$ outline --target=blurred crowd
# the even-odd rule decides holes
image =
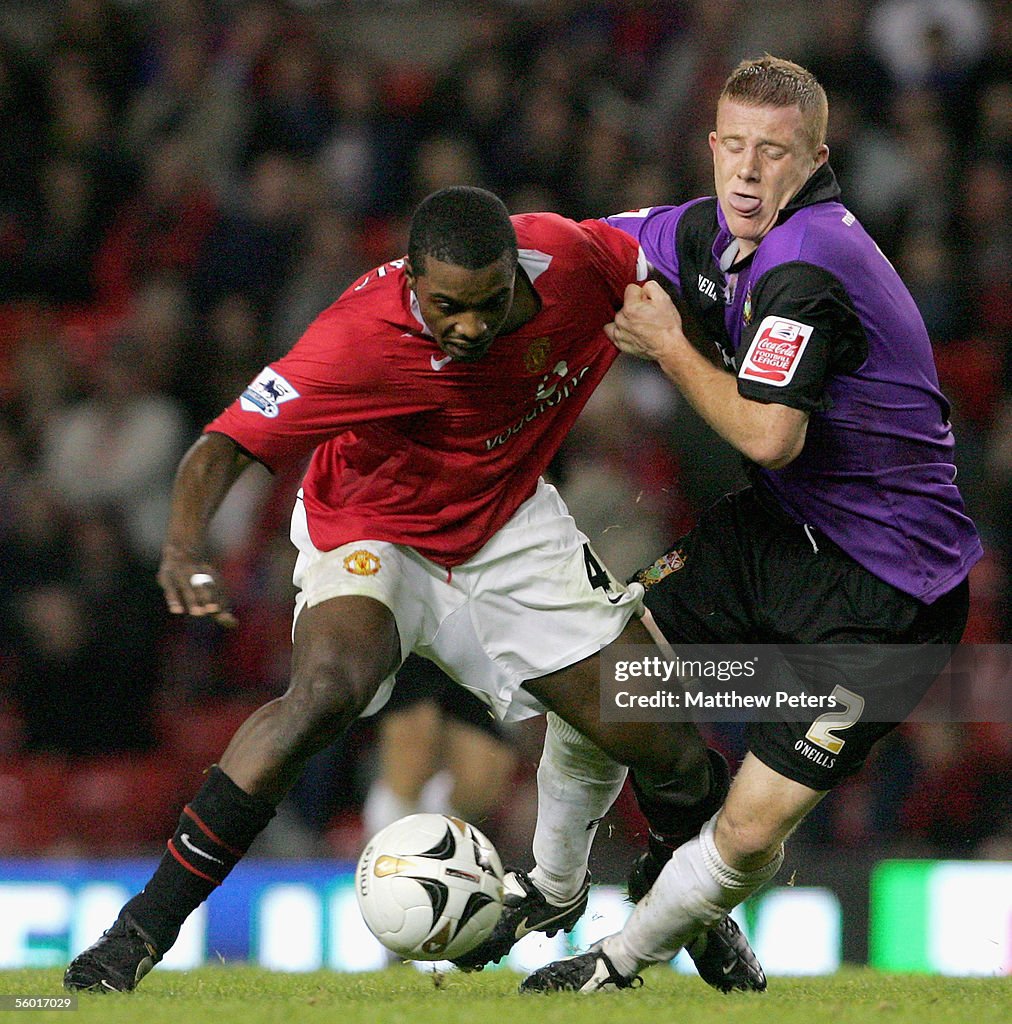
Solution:
[[[721,81],[739,59],[769,51],[806,64],[830,93],[830,157],[847,201],[906,279],[927,321],[957,435],[960,482],[988,552],[974,574],[969,641],[1012,641],[1012,373],[1009,212],[1012,145],[1012,8],[998,0],[842,0],[810,7],[772,0],[621,0],[591,4],[562,0],[361,3],[315,0],[57,0],[47,3],[0,3],[0,790],[0,852],[72,846],[73,833],[24,824],[54,763],[52,800],[66,794],[67,764],[109,768],[68,810],[94,821],[123,764],[150,779],[143,792],[190,792],[193,777],[165,780],[167,770],[194,771],[218,754],[244,710],[285,687],[292,594],[286,520],[299,475],[246,474],[217,519],[215,541],[241,625],[227,632],[200,621],[170,621],[153,580],[174,466],[201,428],[361,272],[404,251],[408,216],[419,199],[445,184],[474,183],[496,190],[514,212],[546,208],[580,219],[712,193],[707,135]],[[738,460],[709,434],[651,367],[621,361],[594,398],[554,469],[581,525],[619,576],[653,559],[693,519],[694,511],[738,481]],[[806,826],[806,841],[864,845],[887,841],[930,852],[1012,856],[1012,741],[1008,726],[906,726],[881,746],[867,772]],[[314,762],[292,804],[307,833],[341,837],[369,781],[367,726]],[[125,846],[162,838],[165,812],[119,836]],[[515,804],[527,814],[536,741],[522,760]],[[732,733],[715,737],[733,757],[740,739]]]

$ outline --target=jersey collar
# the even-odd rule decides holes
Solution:
[[[823,163],[807,180],[800,190],[780,213],[776,225],[783,223],[794,213],[803,208],[824,202],[839,200],[841,191],[834,173],[828,163]]]
[[[802,209],[821,203],[839,200],[841,192],[834,173],[827,162],[812,174],[798,192],[779,214],[774,228],[784,223],[795,213]],[[737,267],[738,242],[728,229],[725,217],[718,201],[716,205],[719,230],[712,249],[713,258],[725,274],[733,268],[739,271],[748,261],[758,248]]]

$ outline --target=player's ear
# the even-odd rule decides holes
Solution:
[[[404,267],[406,279],[409,287],[414,292],[417,278],[409,258],[405,263]]]

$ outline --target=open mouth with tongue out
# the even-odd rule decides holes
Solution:
[[[761,198],[733,192],[728,197],[729,205],[733,208],[736,213],[742,216],[749,216],[755,213],[761,205]]]

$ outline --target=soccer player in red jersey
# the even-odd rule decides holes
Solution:
[[[218,576],[205,555],[207,523],[238,476],[256,459],[272,469],[312,456],[293,514],[292,537],[298,549],[292,679],[287,693],[259,709],[241,726],[184,813],[153,878],[123,909],[113,927],[69,966],[64,983],[72,989],[131,990],[172,945],[186,916],[218,886],[266,824],[310,756],[338,738],[358,716],[378,710],[388,698],[396,670],[412,650],[432,660],[509,722],[549,710],[541,796],[535,872],[514,874],[515,895],[529,930],[571,928],[586,906],[584,867],[597,822],[616,797],[630,766],[638,783],[683,811],[695,832],[722,802],[726,784],[693,724],[601,723],[599,708],[599,651],[611,642],[651,643],[641,619],[642,587],[621,585],[604,569],[542,473],[617,353],[603,330],[622,303],[625,286],[646,276],[644,255],[631,236],[599,221],[576,223],[551,214],[509,215],[497,196],[460,186],[435,193],[422,203],[412,219],[408,256],[367,273],[321,314],[289,353],[263,370],[192,446],[179,467],[159,577],[171,612],[228,619],[230,613]]]

